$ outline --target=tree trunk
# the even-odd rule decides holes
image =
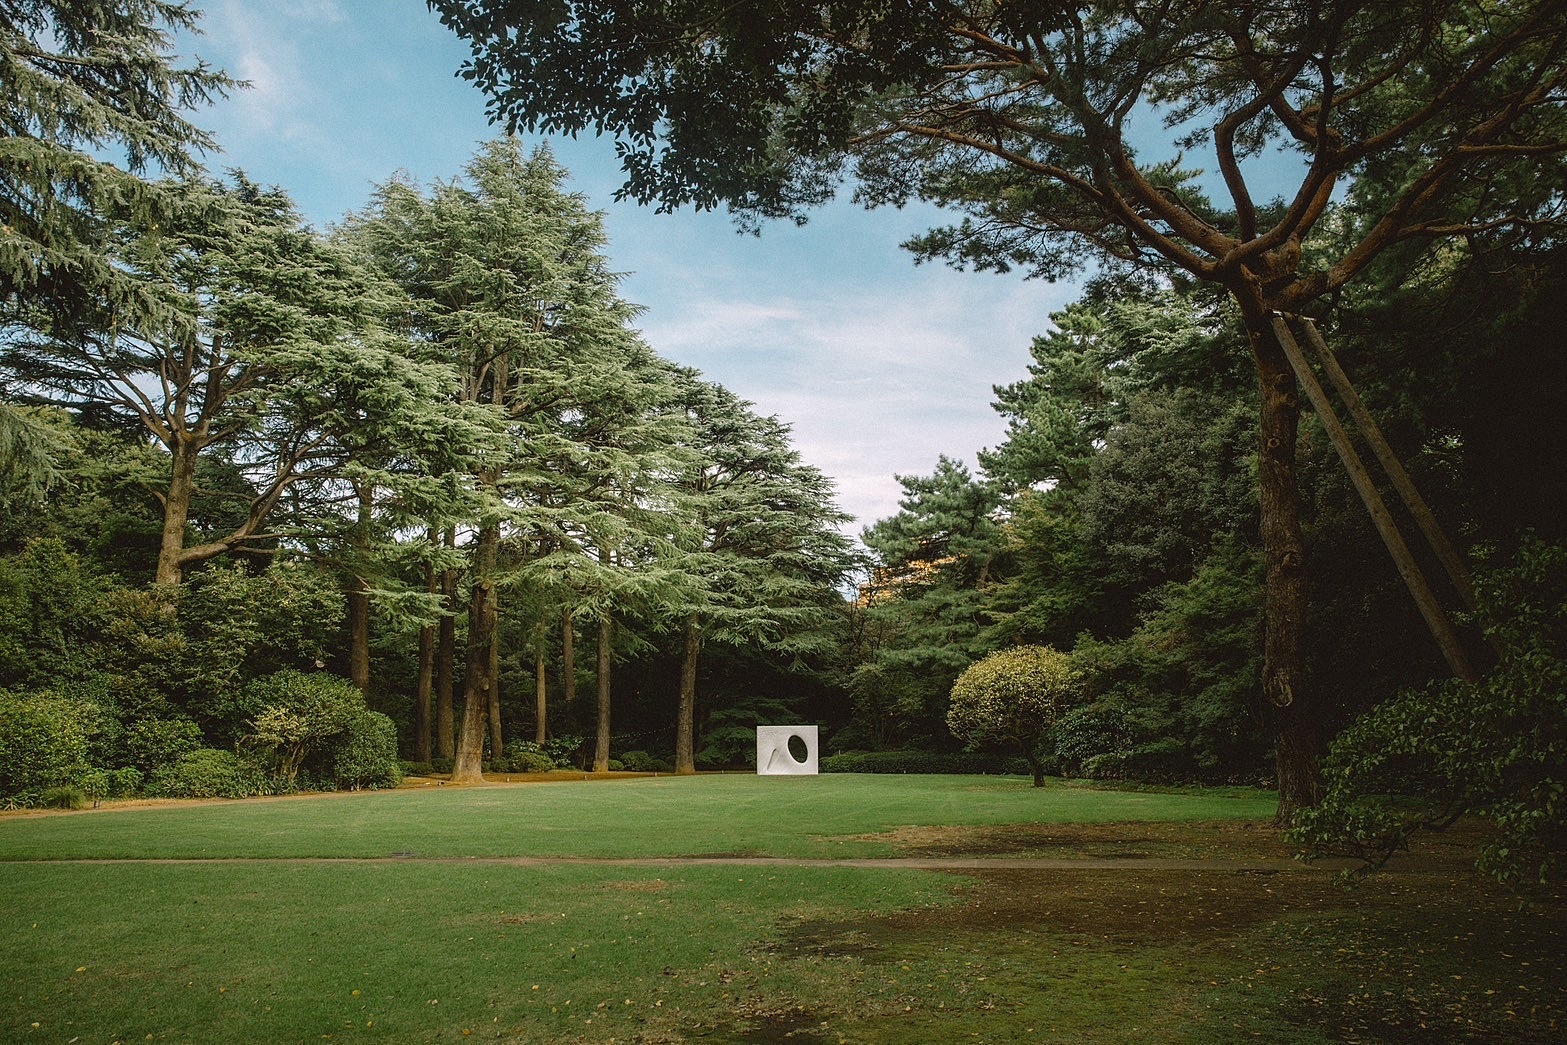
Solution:
[[[696,619],[687,622],[681,672],[677,716],[675,759],[674,769],[677,774],[692,775],[697,771],[694,762],[694,715],[698,658],[701,642],[701,633]]]
[[[600,620],[597,665],[597,736],[593,772],[601,773],[609,771],[611,711],[611,658],[613,634],[613,621],[607,616]]]
[[[1046,777],[1044,765],[1036,753],[1031,751],[1024,755],[1032,774],[1032,787],[1037,788],[1044,788],[1046,784]]]
[[[490,747],[492,760],[503,757],[504,751],[501,716],[499,674],[500,647],[498,601],[495,611],[496,624],[490,645],[489,658],[489,675],[491,682],[489,693],[489,715]]]
[[[369,587],[363,578],[356,574],[351,579],[348,594],[349,654],[349,678],[362,694],[368,697],[370,692],[370,602]],[[353,559],[361,563],[368,554],[369,534],[372,518],[374,489],[368,485],[356,484],[358,510],[352,537]]]
[[[436,629],[433,624],[420,627],[418,642],[418,670],[414,708],[414,733],[413,756],[416,761],[429,763],[432,758],[432,702],[436,645]],[[438,578],[433,564],[427,564],[425,570],[426,592],[433,596],[439,592]],[[433,546],[439,537],[433,528],[426,533],[427,541]]]
[[[432,705],[436,628],[430,624],[420,628],[418,643],[418,672],[414,705],[414,757],[416,761],[428,763],[433,758],[432,731]]]
[[[182,554],[185,544],[185,533],[195,485],[195,474],[198,458],[198,449],[191,440],[176,432],[169,486],[164,501],[164,517],[155,580],[159,584],[179,585],[182,580]]]
[[[1300,407],[1295,376],[1265,317],[1248,313],[1248,331],[1258,371],[1260,399],[1258,476],[1261,538],[1266,559],[1263,688],[1274,737],[1279,800],[1276,822],[1288,825],[1297,810],[1315,805],[1322,797],[1315,714],[1304,673],[1303,643],[1307,604],[1304,544],[1300,523],[1296,455]]]
[[[368,588],[363,579],[355,576],[350,582],[347,598],[349,641],[349,677],[354,686],[368,698],[370,689],[370,598]]]
[[[455,617],[456,607],[457,573],[453,568],[442,571],[441,586],[443,615],[438,623],[438,636],[435,691],[436,699],[436,752],[441,758],[450,759],[455,757],[454,715],[454,687],[456,630]],[[444,544],[449,549],[455,546],[455,531],[449,528],[444,535]]]
[[[541,746],[547,741],[547,681],[546,630],[542,623],[538,630],[535,665],[535,743]]]
[[[563,615],[562,638],[562,665],[563,699],[568,707],[574,704],[576,697],[576,683],[574,649],[574,627],[571,610],[568,606]]]
[[[497,622],[494,584],[499,540],[499,523],[486,523],[481,527],[474,552],[462,722],[452,776],[453,783],[482,783],[482,756],[490,713],[490,701],[494,687],[492,652]]]

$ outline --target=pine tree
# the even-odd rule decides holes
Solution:
[[[145,296],[146,285],[119,270],[105,250],[111,218],[150,228],[165,217],[171,204],[163,184],[143,180],[147,171],[182,174],[195,169],[195,156],[214,147],[211,138],[188,121],[184,113],[225,94],[237,82],[201,62],[179,67],[168,50],[173,31],[196,31],[199,15],[184,4],[154,0],[16,0],[5,5],[0,25],[0,122],[6,146],[0,150],[0,320],[56,331],[107,312],[141,322],[161,313],[163,303]]]

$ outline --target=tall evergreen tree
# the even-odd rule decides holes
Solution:
[[[110,218],[149,227],[168,212],[164,185],[143,180],[148,169],[180,175],[195,169],[195,156],[212,148],[212,139],[187,120],[188,111],[226,93],[236,82],[201,62],[179,67],[168,49],[174,31],[195,32],[200,15],[185,4],[163,0],[12,0],[0,16],[0,132],[5,140],[0,166],[0,323],[20,322],[51,331],[109,313],[142,321],[161,310],[159,301],[145,297],[146,285],[122,272],[107,251]]]
[[[834,593],[854,563],[853,549],[839,527],[849,520],[834,504],[831,480],[802,461],[789,442],[789,429],[775,418],[759,416],[732,392],[687,373],[682,400],[693,429],[695,454],[678,484],[691,533],[680,565],[685,578],[668,607],[683,638],[675,740],[675,772],[695,773],[695,716],[699,653],[706,640],[742,647],[799,653],[820,636],[831,606],[842,598]]]

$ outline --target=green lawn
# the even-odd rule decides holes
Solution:
[[[846,837],[918,825],[957,841],[1047,835],[1069,851],[1074,840],[1263,837],[1271,831],[1215,823],[1266,819],[1272,796],[1245,792],[1125,793],[1055,786],[1038,793],[1017,778],[718,776],[370,794],[0,818],[0,1041],[219,1041],[785,1041],[797,1042],[1108,1041],[1559,1040],[1566,982],[1555,957],[1564,924],[1559,900],[1502,895],[1454,861],[1385,875],[1347,893],[1325,872],[1007,869],[958,874],[893,868],[479,862],[471,856],[893,855],[895,845]],[[90,862],[124,856],[227,858],[184,862]]]
[[[1255,791],[1218,791],[1176,794],[1108,791],[1058,785],[1036,790],[1020,777],[881,776],[844,774],[786,777],[733,775],[615,779],[464,790],[443,788],[335,795],[309,799],[251,800],[190,807],[137,808],[93,814],[89,830],[74,816],[0,822],[0,860],[53,858],[236,857],[532,856],[624,857],[726,854],[810,857],[882,856],[895,852],[889,843],[850,839],[904,825],[1268,819],[1275,808],[1272,794]]]

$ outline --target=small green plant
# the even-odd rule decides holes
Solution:
[[[87,807],[88,797],[83,788],[75,785],[62,785],[49,788],[42,792],[39,804],[47,808],[78,810]]]
[[[159,797],[184,798],[241,798],[264,793],[268,790],[261,773],[254,766],[242,761],[235,753],[214,749],[199,749],[185,755],[175,764],[161,768],[148,780],[147,793]]]

